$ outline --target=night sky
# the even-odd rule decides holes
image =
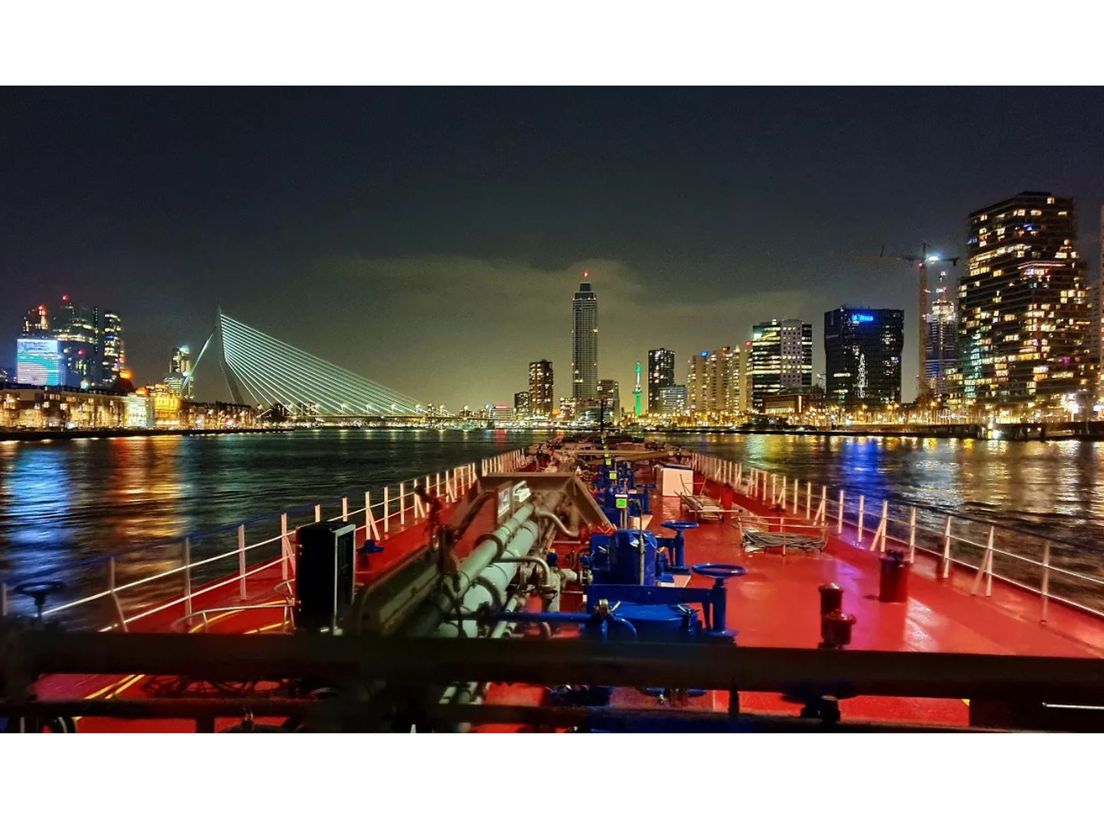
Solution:
[[[620,381],[623,405],[630,406],[633,363],[658,345],[676,349],[680,383],[690,352],[745,341],[752,322],[793,315],[814,323],[815,370],[823,370],[823,311],[841,303],[905,308],[904,396],[915,394],[915,275],[905,264],[856,262],[882,248],[912,254],[924,240],[946,256],[964,254],[968,212],[1022,190],[1048,190],[1077,200],[1080,225],[1078,249],[1098,278],[1100,206],[1104,201],[1104,92],[1098,89],[483,89],[216,89],[6,89],[0,96],[0,366],[14,363],[14,340],[26,308],[69,292],[80,302],[113,308],[123,316],[130,360],[140,383],[160,379],[173,344],[202,345],[220,304],[229,315],[425,401],[458,406],[508,400],[526,385],[529,360],[553,359],[559,396],[570,387],[570,301],[582,270],[589,270],[600,301],[600,375]],[[213,362],[199,371],[199,396],[228,398]]]

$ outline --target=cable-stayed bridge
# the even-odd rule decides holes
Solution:
[[[386,418],[420,416],[428,409],[416,399],[306,352],[225,314],[219,309],[217,329],[212,337],[217,339],[219,360],[228,386],[235,402],[252,404],[271,409],[282,406],[292,415],[322,418]],[[198,358],[192,370],[193,375],[200,362]]]

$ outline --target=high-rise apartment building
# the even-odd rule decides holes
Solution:
[[[660,390],[675,384],[675,353],[671,350],[664,347],[648,351],[648,406],[649,412],[658,412],[660,408]]]
[[[739,372],[739,361],[740,349],[729,346],[725,346],[713,352],[704,351],[694,355],[688,362],[687,389],[687,403],[689,412],[699,414],[722,414],[733,415],[739,412],[739,390],[741,379]]]
[[[551,417],[554,405],[553,400],[554,380],[552,363],[547,360],[539,360],[529,363],[529,411],[532,416]]]
[[[925,320],[927,331],[925,361],[923,375],[928,394],[938,399],[947,397],[952,391],[952,377],[957,376],[958,364],[958,323],[955,303],[948,295],[947,289],[941,280]]]
[[[530,395],[528,391],[522,391],[514,393],[514,409],[516,418],[524,418],[529,416],[530,412]]]
[[[580,284],[579,290],[575,292],[572,304],[573,325],[572,332],[572,397],[577,400],[584,400],[594,398],[597,392],[598,376],[598,300],[589,280],[589,273],[584,273],[584,280]]]
[[[1017,402],[1039,397],[1055,403],[1061,396],[1091,389],[1093,368],[1090,340],[1091,316],[1085,289],[1084,267],[1075,249],[1076,228],[1073,200],[1048,193],[1027,191],[970,214],[968,272],[958,285],[959,355],[963,399],[968,402]]]
[[[607,421],[614,422],[619,422],[621,412],[619,392],[619,384],[616,380],[610,379],[603,379],[599,381],[596,395],[599,400],[606,400]]]
[[[826,396],[831,401],[843,405],[867,404],[880,405],[901,401],[901,357],[903,346],[903,311],[898,309],[873,309],[842,306],[825,313],[824,345],[826,360]]]
[[[763,411],[763,400],[767,397],[789,389],[804,388],[812,385],[812,325],[797,319],[773,320],[752,326],[751,382],[752,409]]]
[[[688,402],[687,385],[673,385],[659,388],[658,413],[666,415],[681,415],[686,411]]]

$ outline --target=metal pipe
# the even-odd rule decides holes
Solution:
[[[564,536],[575,539],[579,537],[579,532],[568,529],[554,512],[544,509],[538,508],[535,513],[536,517],[550,520]]]
[[[507,559],[525,557],[539,537],[539,526],[531,520],[537,505],[531,501],[519,508],[511,518],[479,544],[461,564],[455,577],[445,580],[438,592],[415,617],[407,628],[407,634],[415,636],[434,635],[457,638],[461,633],[473,637],[478,634],[474,621],[454,623],[448,619],[453,615],[470,613],[493,597],[492,588],[504,596],[507,586],[515,577],[520,564]],[[501,550],[507,560],[499,560]]]

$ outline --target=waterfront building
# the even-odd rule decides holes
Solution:
[[[751,378],[751,408],[762,412],[764,399],[788,389],[806,388],[812,385],[812,325],[797,319],[772,320],[753,325],[752,331],[750,364]]]
[[[192,391],[191,375],[192,365],[188,346],[180,346],[173,349],[170,359],[169,372],[164,379],[164,383],[174,390],[183,399],[190,399]]]
[[[621,418],[621,412],[619,392],[619,384],[616,380],[610,379],[603,379],[599,381],[596,395],[599,400],[605,400],[608,420],[617,423]]]
[[[32,388],[10,388],[0,389],[0,428],[58,429],[63,428],[105,428],[120,427],[125,424],[126,404],[125,397],[101,391],[85,391],[69,388],[36,387]]]
[[[62,304],[54,314],[44,304],[29,310],[24,316],[21,339],[55,340],[58,344],[62,367],[62,377],[58,385],[88,388],[110,388],[125,366],[125,349],[121,318],[110,310],[102,310],[97,306],[90,308],[76,305],[68,294],[61,297]]]
[[[60,342],[54,337],[21,338],[16,341],[16,383],[46,387],[66,386],[66,370]]]
[[[1026,191],[969,214],[968,272],[958,285],[959,337],[959,364],[962,377],[962,396],[966,403],[1038,401],[1057,406],[1068,395],[1091,390],[1093,367],[1090,340],[1091,315],[1085,288],[1084,268],[1075,248],[1076,226],[1073,200],[1042,192]]]
[[[572,398],[578,400],[592,399],[596,395],[598,380],[598,298],[592,288],[588,273],[583,273],[584,278],[574,296],[572,304],[573,323],[572,334]]]
[[[824,345],[826,360],[826,395],[832,402],[843,405],[867,403],[880,405],[901,402],[901,357],[903,346],[903,311],[899,309],[876,309],[842,306],[825,313]]]
[[[952,377],[956,376],[958,365],[958,320],[954,302],[948,297],[946,289],[941,280],[925,322],[927,329],[924,380],[928,393],[936,399],[946,398],[951,392]]]
[[[111,311],[105,310],[99,316],[97,356],[99,360],[98,372],[96,376],[96,383],[99,387],[110,388],[119,378],[121,373],[125,370],[126,358],[122,323],[119,315]]]
[[[531,415],[548,418],[552,415],[553,408],[554,378],[552,361],[539,360],[529,363],[529,410]]]
[[[690,412],[697,414],[733,415],[738,413],[740,378],[739,367],[740,348],[731,346],[725,346],[712,352],[702,351],[689,359],[687,381],[688,407]]]
[[[663,415],[672,416],[682,415],[687,410],[687,386],[681,384],[665,386],[659,389],[658,412]]]
[[[660,410],[660,389],[675,385],[675,352],[666,348],[658,348],[648,351],[648,377],[647,381],[648,391],[648,408],[649,412]]]
[[[514,394],[514,404],[515,416],[519,419],[527,418],[530,414],[530,391],[521,391]]]

